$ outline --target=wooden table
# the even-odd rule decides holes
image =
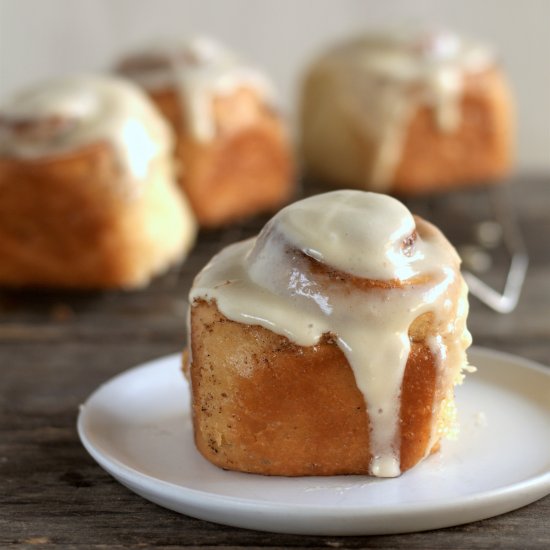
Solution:
[[[183,516],[157,506],[133,494],[104,472],[88,455],[78,440],[75,424],[78,407],[100,383],[141,362],[181,350],[185,342],[186,295],[194,275],[214,253],[227,244],[255,233],[264,220],[258,220],[222,231],[201,234],[197,248],[183,266],[156,280],[146,291],[128,293],[0,293],[0,547],[52,545],[89,548],[107,545],[124,548],[138,546],[312,547],[445,548],[550,548],[550,496],[515,512],[475,523],[431,532],[379,537],[308,537],[263,533],[222,526]],[[472,298],[469,325],[477,344],[507,351],[550,365],[550,180],[544,177],[526,177],[516,182],[512,189],[531,259],[526,285],[518,309],[510,315],[498,315]],[[430,201],[428,208],[416,202],[418,208],[426,208],[449,227],[467,238],[472,226],[471,216],[486,216],[486,203],[481,192],[455,194]],[[496,285],[502,277],[497,274],[488,278]],[[496,260],[497,270],[505,267],[504,259]]]

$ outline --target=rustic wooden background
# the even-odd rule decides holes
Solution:
[[[285,548],[301,547],[454,548],[550,548],[550,496],[515,512],[476,523],[431,532],[379,537],[308,537],[263,533],[217,525],[177,514],[146,501],[117,483],[90,458],[78,440],[75,427],[78,406],[97,386],[114,375],[141,362],[181,350],[185,343],[186,296],[194,274],[223,246],[256,233],[265,218],[221,231],[202,233],[187,263],[158,279],[145,291],[96,293],[0,292],[0,547],[52,545],[89,548],[106,547],[262,547]],[[495,314],[473,298],[469,325],[476,344],[514,353],[549,365],[550,357],[550,178],[525,176],[509,186],[531,258],[527,281],[518,309],[510,315]],[[473,222],[490,216],[487,195],[482,191],[456,193],[427,201],[413,201],[410,205],[441,224],[455,241],[472,239]],[[507,257],[502,253],[496,259],[494,271],[486,277],[495,285],[501,284]]]

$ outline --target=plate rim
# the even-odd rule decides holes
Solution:
[[[249,498],[224,495],[209,491],[187,487],[146,474],[113,457],[108,453],[104,454],[95,446],[87,435],[85,426],[87,405],[108,386],[117,382],[123,377],[135,375],[138,371],[153,368],[163,368],[160,362],[169,364],[179,360],[181,353],[174,353],[150,360],[119,373],[98,386],[79,408],[77,427],[79,437],[86,450],[101,467],[120,482],[144,498],[151,501],[144,493],[163,499],[168,497],[192,508],[224,510],[238,504],[239,512],[236,517],[248,512],[266,512],[291,514],[297,518],[311,518],[312,514],[319,520],[330,518],[338,520],[364,518],[372,522],[392,514],[406,514],[410,519],[434,512],[441,517],[460,508],[476,506],[480,508],[487,508],[509,496],[518,498],[518,494],[530,494],[532,498],[522,498],[523,504],[516,506],[512,497],[507,500],[510,506],[504,506],[501,511],[482,514],[475,517],[480,520],[513,510],[542,498],[550,492],[550,470],[506,486],[484,491],[481,495],[477,493],[460,496],[457,501],[446,498],[436,498],[421,502],[409,501],[404,503],[379,505],[375,507],[356,504],[304,504],[272,502]],[[511,363],[517,368],[527,368],[547,377],[550,385],[550,368],[534,361],[510,353],[479,346],[472,346],[467,353],[479,356],[504,360]],[[363,478],[367,476],[313,476],[308,479]],[[441,522],[441,527],[465,523],[451,521]],[[183,513],[179,508],[156,502],[162,506]],[[219,522],[242,527],[244,522]],[[297,533],[290,530],[279,532]],[[242,475],[255,475],[237,472]],[[255,476],[260,479],[265,476]]]

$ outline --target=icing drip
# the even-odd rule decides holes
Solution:
[[[377,191],[387,190],[401,155],[402,147],[409,121],[420,105],[428,105],[433,109],[436,124],[442,132],[454,132],[461,122],[460,105],[465,77],[470,74],[484,71],[494,63],[493,53],[485,46],[462,39],[453,33],[442,31],[423,32],[410,29],[402,29],[370,34],[339,46],[329,52],[318,61],[313,70],[315,74],[320,74],[331,83],[330,106],[320,107],[334,109],[334,104],[341,107],[343,114],[359,121],[360,131],[376,145],[375,158],[369,173],[365,174],[366,184]]]
[[[440,232],[426,222],[415,220],[405,207],[392,197],[358,191],[337,191],[303,200],[284,209],[269,222],[257,238],[232,245],[213,258],[195,280],[190,296],[191,305],[195,299],[215,300],[220,311],[228,318],[241,323],[260,325],[302,346],[316,345],[323,335],[330,334],[347,358],[366,403],[371,427],[370,451],[372,455],[370,470],[374,476],[392,477],[400,474],[399,423],[401,384],[410,349],[409,330],[415,319],[428,312],[434,315],[434,327],[443,337],[431,340],[435,358],[447,354],[445,367],[456,376],[464,362],[466,305],[460,312],[461,321],[456,320],[457,296],[463,284],[459,271],[459,257]],[[318,263],[341,274],[336,281],[319,274]],[[368,289],[360,286],[365,280],[375,281]],[[450,366],[448,359],[452,354],[455,364]]]
[[[0,110],[0,155],[25,159],[34,159],[68,153],[86,145],[107,142],[113,146],[120,166],[129,180],[140,182],[146,179],[151,161],[160,156],[168,156],[172,147],[172,136],[169,128],[145,95],[133,85],[119,78],[99,76],[78,76],[48,82],[20,94]]]
[[[215,137],[216,127],[212,111],[212,102],[215,97],[230,95],[243,86],[252,88],[268,102],[273,103],[275,95],[271,84],[262,73],[243,64],[236,55],[211,39],[200,37],[186,43],[174,44],[157,44],[123,62],[119,68],[121,72],[147,89],[152,90],[174,87],[178,93],[189,129],[194,137],[200,141],[209,141]]]

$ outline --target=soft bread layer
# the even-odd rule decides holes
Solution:
[[[289,141],[280,118],[253,89],[241,88],[230,95],[216,98],[212,101],[212,114],[216,131],[215,136],[207,141],[198,140],[188,129],[177,90],[170,88],[160,90],[149,90],[151,97],[161,111],[172,124],[176,135],[176,158],[179,182],[189,199],[200,225],[214,227],[256,213],[273,210],[289,200],[293,190],[293,170]]]
[[[353,373],[343,353],[328,336],[317,345],[309,347],[296,346],[287,339],[258,326],[241,324],[228,319],[220,313],[215,304],[202,301],[194,306],[191,315],[193,416],[196,446],[206,458],[218,466],[229,469],[271,475],[299,476],[306,475],[368,474],[371,460],[369,420],[362,394],[357,387]],[[437,390],[437,368],[429,347],[421,340],[412,343],[403,381],[400,412],[401,472],[411,468],[438,444],[431,436],[442,393]],[[418,338],[428,328],[423,320],[413,330]]]
[[[195,232],[194,217],[173,183],[171,161],[165,156],[152,160],[147,176],[138,187],[128,184],[126,174],[120,169],[115,152],[107,143],[99,143],[62,156],[32,161],[0,158],[0,285],[21,287],[34,286],[77,288],[133,288],[145,285],[152,276],[165,270],[185,255],[194,240]]]

